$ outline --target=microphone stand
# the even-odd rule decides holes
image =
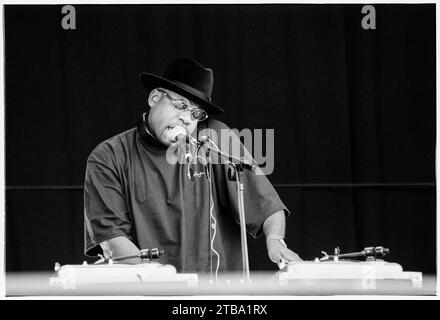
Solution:
[[[227,160],[228,163],[235,170],[231,170],[231,167],[229,168],[228,175],[229,181],[237,181],[237,196],[239,212],[240,229],[241,241],[242,257],[243,273],[244,281],[250,283],[251,281],[250,277],[249,264],[246,228],[245,216],[244,201],[244,186],[242,176],[244,168],[248,168],[252,171],[256,166],[251,163],[243,158],[239,159],[230,155],[223,153],[220,149],[211,147],[208,142],[214,143],[209,139],[200,143],[209,150],[205,153],[208,154],[210,150],[213,151],[220,156]],[[229,160],[232,159],[239,163],[234,163]]]

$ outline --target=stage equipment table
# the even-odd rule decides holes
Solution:
[[[274,272],[251,272],[251,282],[243,281],[242,273],[236,274],[232,273],[220,275],[217,280],[199,275],[196,283],[189,284],[182,281],[169,281],[147,282],[91,284],[79,284],[72,288],[66,288],[50,285],[50,278],[54,276],[54,272],[35,272],[31,273],[6,273],[6,297],[14,297],[39,296],[43,297],[64,296],[189,296],[248,296],[320,296],[343,295],[385,295],[426,296],[435,295],[436,289],[436,280],[434,276],[423,275],[423,284],[416,288],[409,280],[377,280],[366,285],[362,280],[346,279],[308,279],[304,280],[298,279],[290,280],[281,284],[279,280],[279,274]]]

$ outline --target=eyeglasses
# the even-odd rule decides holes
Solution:
[[[194,119],[199,121],[203,121],[207,119],[208,118],[208,114],[204,110],[200,108],[192,107],[182,99],[174,99],[166,92],[162,90],[157,90],[162,93],[169,99],[176,109],[183,111],[189,110],[190,111],[193,118]]]

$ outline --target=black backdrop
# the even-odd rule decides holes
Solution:
[[[6,271],[52,270],[54,262],[78,264],[87,259],[83,254],[83,183],[86,158],[95,145],[109,137],[134,126],[140,113],[146,109],[146,95],[137,75],[142,72],[160,73],[169,61],[180,56],[193,57],[214,70],[215,82],[213,96],[214,102],[228,111],[219,119],[238,129],[275,128],[275,171],[269,178],[293,214],[288,220],[287,243],[305,259],[312,259],[339,246],[342,251],[356,251],[368,246],[382,245],[392,249],[388,260],[402,264],[405,270],[434,273],[436,268],[435,107],[435,5],[376,5],[376,30],[365,30],[361,27],[362,5],[166,5],[122,6],[112,5],[76,6],[76,30],[61,29],[61,6],[5,6],[6,188]],[[251,269],[276,270],[262,252],[264,238],[249,241]]]

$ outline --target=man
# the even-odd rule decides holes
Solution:
[[[161,263],[174,265],[179,272],[237,271],[242,269],[242,263],[237,192],[236,183],[228,178],[228,165],[213,163],[209,172],[205,163],[171,163],[167,153],[177,142],[176,129],[188,136],[199,138],[204,128],[218,132],[228,126],[210,117],[224,111],[210,101],[213,84],[213,72],[192,59],[180,58],[170,63],[161,77],[143,72],[141,78],[147,90],[148,111],[141,117],[138,126],[105,141],[94,148],[87,161],[84,198],[85,212],[85,254],[89,256],[101,255],[114,257],[136,255],[143,249],[159,248],[167,253],[159,259]],[[289,213],[265,175],[256,175],[245,169],[242,176],[245,188],[244,199],[247,232],[254,237],[265,234],[269,258],[274,262],[301,260],[298,256],[286,247],[283,240],[285,229],[285,215]],[[139,263],[141,259],[130,259],[123,263]]]

